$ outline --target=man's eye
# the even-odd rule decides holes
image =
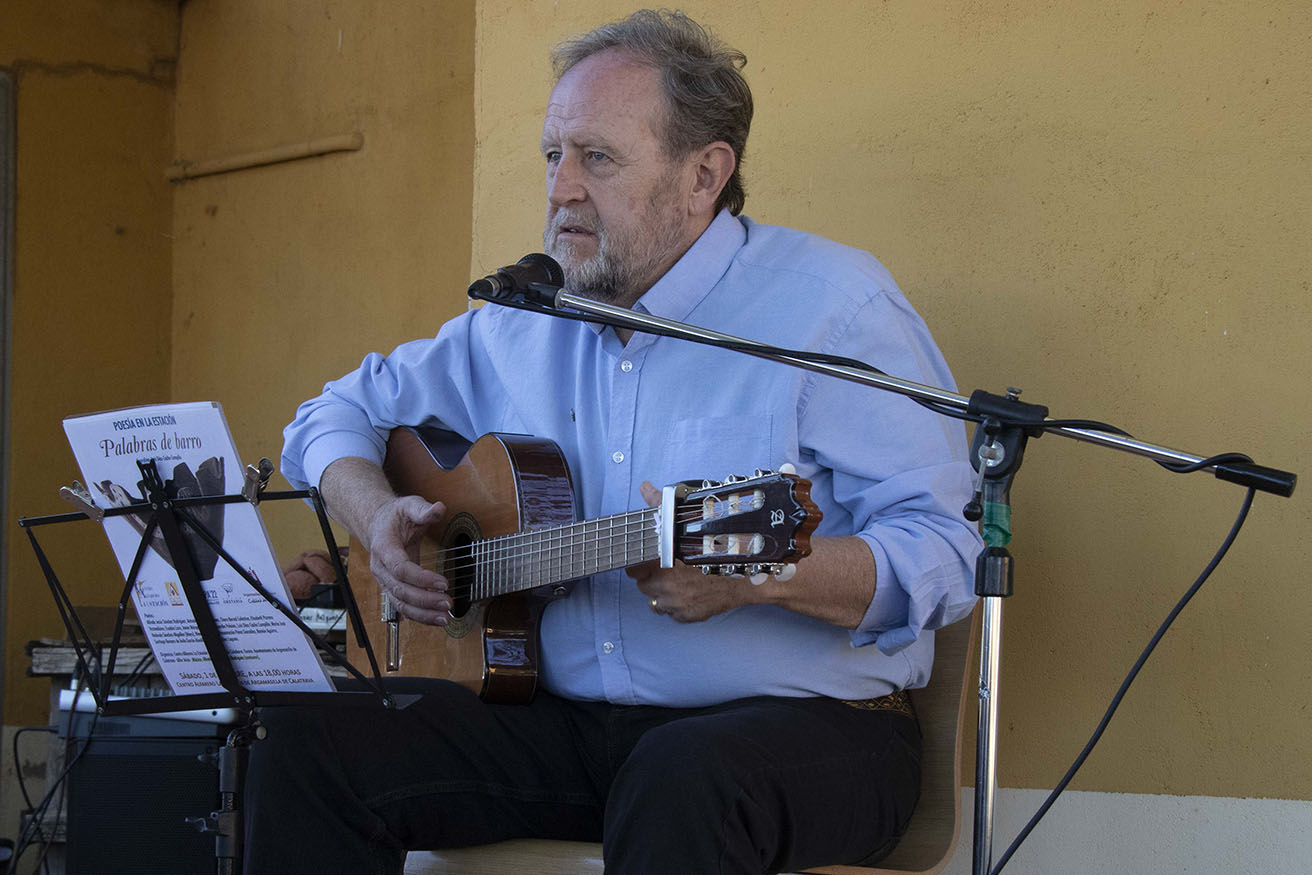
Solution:
[[[559,150],[549,150],[543,153],[548,163],[557,163],[560,159],[561,154]]]
[[[590,151],[586,153],[588,160],[595,163],[599,163],[608,160],[608,156],[604,153],[597,151]]]

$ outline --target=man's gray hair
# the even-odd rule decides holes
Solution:
[[[731,147],[736,159],[735,169],[716,202],[716,210],[727,207],[735,215],[741,212],[746,198],[741,172],[753,110],[751,91],[740,70],[746,63],[745,55],[721,42],[682,12],[663,10],[641,10],[624,19],[601,26],[581,36],[561,43],[551,53],[557,81],[583,59],[610,49],[623,49],[661,72],[668,112],[662,137],[667,154],[676,159],[712,142],[723,141]]]

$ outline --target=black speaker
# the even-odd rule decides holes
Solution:
[[[92,723],[91,715],[78,713],[68,740],[70,757],[81,751],[67,774],[66,875],[106,875],[113,872],[140,875],[208,875],[216,870],[214,835],[199,833],[185,818],[204,817],[218,808],[218,770],[200,757],[215,752],[224,742],[229,726],[155,717],[102,717]]]

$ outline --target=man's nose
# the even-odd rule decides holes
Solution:
[[[554,169],[548,173],[547,182],[548,201],[553,205],[559,207],[585,200],[587,195],[577,160],[569,157],[562,157]]]

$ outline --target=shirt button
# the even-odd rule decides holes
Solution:
[[[612,460],[616,463],[622,463],[625,457],[623,452],[617,451],[612,454]]]
[[[616,646],[610,641],[605,641],[602,647],[604,653],[609,654],[613,652]]]
[[[629,360],[623,360],[620,365],[621,370],[626,373],[632,371],[633,367],[633,363]]]

